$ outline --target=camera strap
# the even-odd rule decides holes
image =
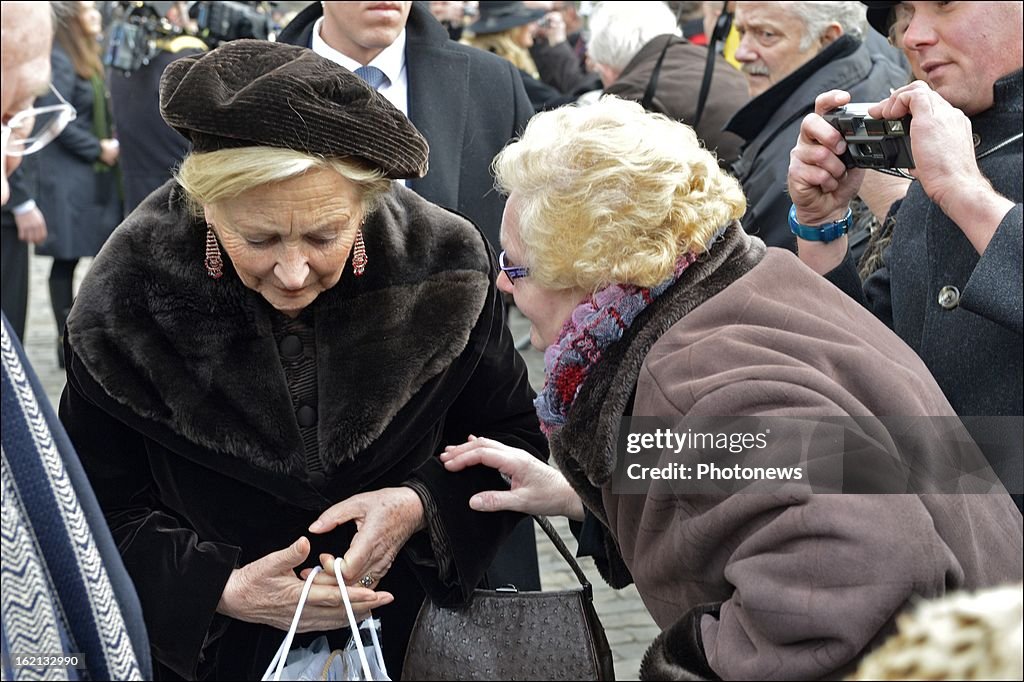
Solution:
[[[699,93],[696,112],[692,125],[695,129],[702,118],[711,84],[717,52],[716,48],[719,41],[725,42],[731,28],[733,16],[728,7],[729,3],[727,1],[723,3],[722,11],[718,18],[714,29],[708,41],[708,50],[701,87]]]
[[[652,112],[653,98],[656,91],[664,59],[668,49],[672,43],[672,39],[673,35],[670,33],[655,65],[641,101],[641,104],[645,110]],[[685,3],[679,3],[675,17],[675,23],[678,28],[684,4]]]

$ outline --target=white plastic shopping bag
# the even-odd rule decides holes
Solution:
[[[289,631],[263,676],[263,681],[334,680],[370,680],[390,682],[384,662],[379,640],[379,622],[371,617],[366,618],[353,633],[344,649],[331,651],[326,636],[319,637],[308,646],[290,650],[315,575],[323,569],[319,566],[314,568],[306,579]],[[335,561],[335,573],[349,621],[354,624],[355,619],[348,593],[340,571],[340,561]],[[372,644],[364,645],[359,630],[368,630]]]

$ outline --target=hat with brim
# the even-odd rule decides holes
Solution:
[[[481,35],[498,33],[539,20],[548,12],[542,9],[530,9],[523,2],[489,1],[479,2],[479,19],[467,28],[472,34]]]
[[[867,19],[871,26],[883,36],[888,37],[889,28],[891,23],[892,8],[900,4],[900,1],[861,1],[867,8]]]
[[[290,149],[325,158],[348,158],[360,160],[392,179],[419,178],[426,173],[428,166],[428,144],[407,117],[355,74],[306,48],[281,43],[253,40],[235,40],[209,52],[175,60],[165,69],[160,84],[160,112],[166,122],[192,142],[194,152],[210,152],[230,148],[262,146]]]

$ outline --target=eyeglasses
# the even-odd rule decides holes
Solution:
[[[57,137],[71,121],[75,120],[77,116],[75,108],[62,97],[51,83],[50,90],[60,102],[59,104],[24,109],[16,114],[3,126],[10,131],[4,153],[10,156],[24,156],[37,152]]]
[[[517,279],[529,276],[529,268],[521,266],[512,266],[506,265],[506,251],[503,250],[499,255],[499,266],[508,278],[513,286],[514,286]]]

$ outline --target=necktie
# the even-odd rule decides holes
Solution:
[[[355,74],[361,78],[369,85],[376,90],[389,81],[384,72],[378,68],[373,66],[363,66],[355,69]]]

